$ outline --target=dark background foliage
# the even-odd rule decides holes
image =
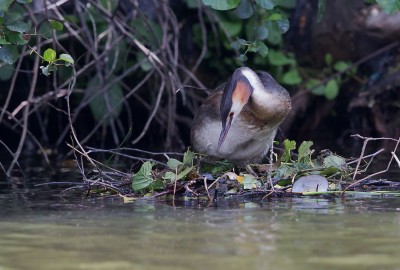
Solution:
[[[71,129],[68,118],[67,98],[70,90],[70,114],[72,123],[81,144],[99,148],[134,147],[155,151],[183,151],[190,144],[189,137],[192,118],[207,93],[229,77],[233,70],[242,65],[270,72],[291,94],[294,108],[281,128],[278,138],[289,138],[297,141],[312,140],[317,149],[329,148],[336,152],[351,154],[360,150],[360,144],[349,135],[356,134],[368,136],[397,138],[400,134],[399,101],[400,68],[399,61],[399,44],[400,30],[399,1],[316,1],[264,1],[260,0],[224,1],[233,5],[222,8],[215,6],[216,1],[176,0],[131,0],[17,1],[7,0],[0,3],[0,148],[3,155],[16,161],[22,156],[39,152],[45,158],[50,153],[59,152],[56,156],[62,159],[70,153]],[[66,66],[63,61],[52,63],[43,59],[45,50],[51,48],[57,55],[70,54],[74,60],[74,66]],[[6,164],[2,168],[10,173],[13,164]],[[50,68],[49,76],[42,73],[43,68]]]

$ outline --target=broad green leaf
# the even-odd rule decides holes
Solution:
[[[154,183],[151,184],[151,188],[154,190],[156,190],[163,191],[165,187],[164,185],[164,181],[160,179],[158,179],[152,182]]]
[[[241,0],[202,0],[203,4],[217,10],[228,10],[236,8],[239,5],[240,1]]]
[[[276,5],[275,1],[273,0],[256,0],[256,3],[263,8],[269,10],[273,9]]]
[[[9,7],[9,5],[15,0],[0,0],[0,11],[7,11]]]
[[[188,150],[184,153],[183,160],[184,165],[188,166],[192,166],[193,164],[194,159],[195,157],[195,153],[189,150]]]
[[[3,22],[7,29],[9,29],[9,30],[21,33],[25,33],[29,31],[31,27],[31,23],[30,21],[26,23],[22,21],[12,21],[6,20]]]
[[[291,179],[298,173],[298,169],[293,166],[292,166],[285,164],[280,165],[275,171],[274,179],[289,179],[289,181],[284,181],[279,182],[279,185],[287,185],[292,184],[292,183]]]
[[[192,167],[189,167],[185,169],[177,175],[177,176],[176,180],[180,180],[187,176],[187,174],[189,174],[194,168],[194,166],[190,166]]]
[[[259,40],[256,40],[255,45],[256,46],[256,50],[262,57],[266,57],[268,54],[268,48],[263,41]]]
[[[282,19],[282,15],[278,13],[275,13],[271,15],[268,17],[268,20],[280,20]]]
[[[330,155],[326,157],[325,157],[323,161],[324,167],[333,167],[339,169],[343,169],[346,167],[346,163],[345,159],[339,156],[335,155]]]
[[[11,65],[12,64],[16,61],[19,55],[17,48],[15,46],[5,45],[4,46],[0,46],[0,62],[4,62]]]
[[[241,19],[247,19],[253,15],[254,13],[253,4],[252,6],[251,0],[241,0],[240,4],[238,6],[235,11],[236,11],[237,16]]]
[[[153,165],[151,162],[147,161],[142,164],[140,171],[133,175],[132,180],[132,189],[136,192],[140,191],[148,187],[153,183],[153,179],[151,173]]]
[[[238,36],[242,29],[243,24],[241,21],[237,20],[228,20],[224,18],[222,18],[220,19],[221,25],[227,34],[232,37]]]
[[[7,41],[4,37],[0,37],[0,45],[4,45],[11,44],[11,43]]]
[[[4,65],[0,66],[0,80],[4,81],[8,81],[12,76],[13,75],[15,70],[15,66],[13,65]]]
[[[327,66],[331,66],[333,62],[333,58],[332,54],[328,53],[326,54],[324,59]]]
[[[246,40],[242,39],[239,39],[235,40],[235,41],[231,43],[232,48],[236,50],[238,50],[245,46],[247,46],[248,42]]]
[[[59,56],[59,60],[61,60],[70,64],[74,64],[74,59],[68,54],[62,54]]]
[[[188,8],[193,9],[197,9],[198,7],[198,1],[196,0],[185,0],[186,4],[187,4]]]
[[[317,20],[319,22],[320,22],[325,13],[327,4],[327,0],[319,0],[318,3]]]
[[[56,58],[56,53],[53,49],[49,48],[46,50],[45,51],[43,55],[44,61],[46,61],[50,63],[54,61]]]
[[[305,87],[306,85],[306,89],[307,89],[311,92],[316,95],[324,95],[325,93],[325,87],[321,82],[320,80],[312,79],[311,79],[307,81]]]
[[[269,32],[267,28],[263,26],[257,26],[255,32],[255,38],[258,40],[263,40],[267,38]]]
[[[260,182],[252,175],[248,174],[245,174],[242,182],[244,190],[245,189],[251,189],[256,188],[261,186]]]
[[[336,98],[339,92],[339,87],[337,81],[335,79],[331,79],[327,84],[325,87],[325,96],[327,99],[332,100]]]
[[[376,1],[381,8],[387,13],[393,13],[399,11],[400,11],[400,1],[398,0],[376,0]]]
[[[265,24],[265,25],[268,29],[269,33],[267,40],[273,45],[278,45],[280,44],[282,40],[282,36],[280,28],[277,22],[278,21],[267,21]]]
[[[51,28],[56,30],[58,31],[62,31],[64,26],[63,25],[62,23],[56,20],[49,20],[50,24],[50,26]]]
[[[298,150],[298,162],[309,162],[311,161],[311,157],[310,156],[312,152],[311,147],[313,144],[313,142],[311,141],[303,141],[299,147]]]
[[[277,66],[292,65],[296,64],[296,62],[294,58],[290,58],[287,56],[281,51],[274,50],[270,50],[268,55],[268,59],[271,65]]]
[[[172,158],[170,158],[169,160],[168,158],[167,164],[168,168],[171,168],[169,169],[174,170],[179,169],[178,167],[184,164],[180,161],[176,159]]]
[[[286,33],[289,29],[289,21],[286,19],[283,19],[274,21],[278,26],[278,28],[281,34],[282,34]]]
[[[282,159],[282,162],[290,162],[291,160],[291,151],[296,149],[296,142],[291,140],[286,139],[284,142],[284,152],[281,159]]]
[[[350,64],[347,62],[343,61],[339,61],[335,63],[334,66],[333,66],[336,71],[342,72],[349,68]]]
[[[174,182],[175,181],[177,176],[174,172],[168,171],[164,174],[163,178],[172,182]]]
[[[29,38],[29,36],[26,36],[26,40],[24,34],[18,33],[20,32],[15,32],[10,30],[6,30],[5,33],[7,39],[10,43],[20,45],[24,45],[28,42]]]
[[[302,79],[296,67],[293,67],[287,72],[283,75],[282,79],[282,83],[289,85],[295,85],[301,83]]]
[[[88,83],[88,89],[90,89],[95,96],[89,104],[89,106],[94,117],[98,122],[103,121],[103,123],[108,125],[115,119],[119,116],[122,110],[122,101],[124,97],[123,91],[118,83],[115,83],[111,85],[107,84],[105,89],[98,84],[96,76]],[[100,93],[96,93],[96,91],[103,91]],[[106,121],[103,117],[107,115]]]
[[[237,61],[238,60],[242,62],[244,62],[248,60],[248,58],[245,54],[241,54],[237,57]]]

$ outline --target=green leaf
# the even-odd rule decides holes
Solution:
[[[243,24],[241,21],[237,20],[228,20],[224,18],[221,18],[220,21],[221,25],[226,33],[230,36],[233,37],[238,36],[242,29]]]
[[[307,81],[305,87],[306,85],[306,89],[307,89],[311,92],[316,95],[324,95],[325,93],[325,87],[321,82],[320,80],[312,79],[311,79]]]
[[[19,54],[17,48],[13,46],[7,45],[3,45],[5,46],[0,46],[0,63],[3,62],[4,62],[11,65],[12,64],[18,59]]]
[[[341,170],[345,168],[346,167],[346,163],[345,159],[339,156],[335,155],[330,155],[326,157],[325,157],[323,161],[324,167],[333,167]]]
[[[343,61],[339,61],[335,63],[333,67],[336,71],[342,72],[348,69],[350,65],[348,62]]]
[[[282,15],[278,13],[275,13],[271,15],[268,17],[268,20],[280,20],[282,19]]]
[[[23,3],[30,3],[33,1],[31,0],[17,0],[17,2],[25,4]]]
[[[74,59],[68,54],[62,54],[59,56],[59,60],[61,60],[65,62],[70,64],[74,64]]]
[[[254,11],[253,6],[250,0],[242,0],[236,10],[235,9],[237,16],[241,19],[247,19],[251,17],[254,13]]]
[[[255,43],[256,52],[258,52],[262,57],[266,57],[268,54],[268,48],[265,44],[265,43],[260,40],[256,40]]]
[[[289,85],[295,85],[301,83],[302,79],[299,73],[298,72],[297,68],[293,67],[287,72],[283,75],[282,79],[282,83]]]
[[[163,191],[165,187],[164,182],[164,181],[160,179],[156,179],[158,180],[153,181],[151,185],[151,187],[154,191],[155,190]]]
[[[239,5],[240,1],[241,0],[202,0],[203,4],[217,10],[228,10],[236,8]]]
[[[284,162],[290,162],[291,160],[291,151],[296,149],[296,142],[291,140],[286,139],[284,142],[284,152],[281,159],[283,163]]]
[[[30,21],[26,23],[22,21],[12,21],[6,20],[3,22],[7,29],[11,30],[12,31],[21,33],[25,33],[29,31],[31,27],[31,23]]]
[[[168,171],[164,174],[163,178],[172,182],[174,182],[175,181],[177,176],[174,172]]]
[[[4,81],[8,81],[12,76],[13,75],[15,70],[15,66],[13,65],[4,65],[0,66],[0,80]]]
[[[400,11],[400,1],[398,0],[376,0],[376,1],[381,8],[387,13],[393,13],[399,11]]]
[[[248,42],[246,40],[242,39],[239,39],[235,40],[235,41],[231,43],[232,48],[236,50],[240,50],[242,47],[247,46]]]
[[[178,167],[183,165],[184,164],[180,161],[176,159],[172,158],[170,158],[169,160],[168,158],[167,164],[168,168],[172,169],[170,170],[174,170],[178,169]]]
[[[4,45],[11,44],[11,43],[7,41],[4,37],[0,37],[0,45]]]
[[[278,45],[280,44],[282,40],[282,36],[281,31],[278,25],[277,21],[267,21],[265,24],[269,31],[269,34],[267,40],[273,45]]]
[[[18,32],[15,32],[7,29],[5,32],[5,37],[6,35],[7,41],[8,41],[13,44],[21,45],[25,45],[28,41],[29,39],[29,35],[28,37],[27,35],[25,40],[25,35]]]
[[[45,51],[43,55],[44,62],[45,61],[46,61],[50,63],[52,63],[56,58],[56,52],[52,49],[50,48],[46,50]]]
[[[147,161],[143,163],[140,169],[132,178],[132,189],[136,192],[140,191],[148,187],[153,183],[153,179],[151,174],[153,165],[151,162]]]
[[[307,163],[311,161],[311,154],[312,152],[311,147],[313,144],[313,142],[311,141],[303,141],[299,147],[298,150],[298,162],[300,162]]]
[[[188,166],[192,166],[193,164],[194,159],[195,157],[195,153],[189,150],[188,150],[184,153],[183,160],[184,165]]]
[[[278,26],[280,33],[282,34],[286,33],[289,29],[289,21],[286,19],[282,19],[280,20],[276,20],[276,22]]]
[[[245,54],[241,54],[237,57],[237,61],[238,60],[242,62],[244,62],[248,60],[248,58]]]
[[[276,5],[275,1],[271,0],[256,0],[256,3],[263,8],[269,10],[273,9]]]
[[[0,11],[7,11],[9,7],[9,5],[15,0],[0,0]]]
[[[62,31],[64,26],[63,25],[62,23],[56,20],[49,20],[50,24],[50,26],[51,28],[56,30],[58,31]]]
[[[317,20],[319,22],[320,22],[325,13],[327,4],[327,0],[319,0],[318,3]]]
[[[255,31],[255,38],[258,40],[263,40],[267,38],[269,32],[267,28],[263,26],[257,26],[256,30]]]
[[[325,87],[325,96],[328,100],[332,100],[336,98],[339,92],[339,87],[337,81],[334,79],[333,79],[329,81]]]
[[[326,65],[330,67],[331,66],[333,62],[333,58],[332,54],[328,53],[325,55],[325,61]]]
[[[177,176],[176,180],[180,180],[187,176],[187,174],[189,174],[194,168],[194,166],[190,166],[192,167],[189,167],[185,169],[177,175]]]
[[[251,189],[256,188],[261,186],[260,182],[252,175],[248,174],[245,174],[242,182],[244,190],[245,189]]]
[[[278,66],[291,65],[295,65],[296,63],[295,59],[293,57],[291,58],[287,57],[282,51],[272,50],[270,50],[268,55],[268,59],[271,65]]]
[[[94,77],[88,84],[88,89],[90,89],[95,96],[89,104],[92,114],[97,121],[97,122],[104,121],[105,124],[110,124],[114,119],[118,118],[122,110],[122,100],[124,99],[124,95],[122,90],[119,84],[115,83],[111,85],[107,85],[108,89],[102,89],[97,80],[98,79]],[[101,93],[97,95],[96,91],[104,91]],[[108,118],[103,119],[106,114]]]

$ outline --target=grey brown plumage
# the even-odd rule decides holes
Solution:
[[[273,79],[269,73],[262,71],[255,72],[248,68],[244,67],[236,70],[229,80],[206,98],[196,115],[193,121],[191,133],[191,141],[193,149],[197,152],[216,158],[229,160],[240,165],[259,162],[270,149],[279,126],[291,109],[291,100],[287,91]]]

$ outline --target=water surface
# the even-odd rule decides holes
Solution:
[[[196,269],[358,269],[400,269],[400,198],[297,198],[274,198],[261,203],[246,201],[239,203],[224,201],[206,207],[191,203],[142,202],[125,203],[120,199],[105,199],[87,200],[76,196],[63,198],[57,190],[20,185],[6,185],[0,186],[0,269]]]

